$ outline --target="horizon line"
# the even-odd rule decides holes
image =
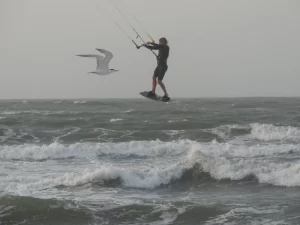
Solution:
[[[68,98],[0,98],[0,101],[15,100],[140,100],[145,99],[147,98],[139,97],[109,97],[105,98],[89,97],[76,97],[72,98],[66,97]],[[237,97],[231,96],[205,96],[201,97],[174,97],[170,99],[230,99],[255,98],[300,98],[300,96],[235,96]]]

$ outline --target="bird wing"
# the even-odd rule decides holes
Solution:
[[[102,49],[95,49],[97,50],[105,55],[105,57],[102,63],[101,68],[109,70],[109,69],[108,65],[112,58],[113,58],[113,54],[110,52],[106,50]]]
[[[85,57],[92,57],[96,58],[97,62],[97,66],[96,68],[97,70],[100,69],[102,62],[103,64],[104,58],[104,57],[100,55],[90,54],[85,54],[83,55],[78,55],[76,56]]]

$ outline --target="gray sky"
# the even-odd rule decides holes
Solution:
[[[123,11],[137,28],[143,33],[131,17],[132,12],[156,40],[162,36],[168,37],[170,46],[169,69],[166,74],[164,81],[171,97],[232,97],[255,96],[300,96],[300,0],[164,0],[115,0],[116,5]],[[156,65],[155,57],[145,48],[136,50],[130,41],[113,22],[114,18],[134,38],[134,33],[114,8],[111,0],[0,0],[0,98],[113,98],[124,97],[137,98],[139,91],[150,90],[152,73]],[[110,66],[121,71],[104,77],[86,73],[95,69],[95,59],[76,57],[76,54],[98,53],[94,48],[103,48],[113,52],[114,56]],[[157,93],[162,93],[159,87]]]

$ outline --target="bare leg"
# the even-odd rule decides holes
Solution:
[[[155,93],[157,84],[157,81],[155,76],[153,76],[152,79],[152,92]]]
[[[158,83],[162,89],[165,95],[168,96],[168,94],[166,90],[166,88],[162,81],[158,81]]]

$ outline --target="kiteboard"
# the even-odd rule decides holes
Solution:
[[[158,95],[152,96],[148,96],[149,91],[148,93],[148,91],[143,91],[145,92],[140,92],[140,96],[141,94],[142,96],[152,100],[164,102],[168,102],[170,101],[170,97],[169,99],[163,99],[163,97]]]

